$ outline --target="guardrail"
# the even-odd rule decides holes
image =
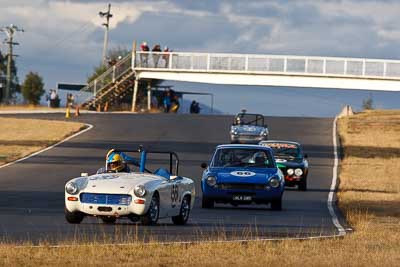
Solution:
[[[198,53],[172,52],[165,53],[161,52],[136,52],[136,57],[135,68],[144,69],[161,69],[178,71],[191,71],[196,72],[200,71],[211,72],[235,72],[269,74],[327,76],[339,76],[352,77],[393,79],[400,78],[400,60],[394,60],[367,59],[357,58],[321,57],[291,56],[240,54],[220,54]]]
[[[129,53],[128,55],[120,60],[114,65],[108,69],[102,74],[95,79],[86,86],[82,88],[77,96],[76,102],[81,103],[85,102],[91,99],[104,90],[111,83],[115,83],[115,81],[128,72],[132,70],[132,53]]]

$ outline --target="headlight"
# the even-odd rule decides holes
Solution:
[[[296,176],[301,176],[303,173],[302,169],[298,168],[294,170],[296,171],[294,172]]]
[[[74,195],[78,193],[79,189],[77,185],[78,184],[73,183],[75,182],[71,182],[67,184],[65,188],[66,192],[69,194]]]
[[[207,184],[212,187],[216,185],[216,178],[213,176],[208,176],[206,179]]]
[[[260,134],[260,135],[265,136],[269,135],[268,134],[268,131],[267,130],[263,130]]]
[[[287,174],[290,176],[294,174],[294,170],[292,169],[287,169]]]
[[[134,194],[138,197],[143,197],[146,193],[146,191],[144,185],[137,185],[134,189]]]
[[[275,188],[279,187],[280,183],[278,179],[276,178],[271,178],[269,182],[271,187]]]

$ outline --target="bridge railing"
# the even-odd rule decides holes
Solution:
[[[137,51],[136,56],[135,67],[141,69],[158,69],[188,71],[225,72],[234,72],[276,74],[291,75],[295,74],[315,76],[335,76],[375,78],[393,79],[400,78],[400,61],[396,60],[365,59],[359,58],[319,57],[291,56],[240,54],[219,54],[197,53],[175,52],[164,53],[162,52],[143,52]]]
[[[93,98],[98,94],[104,91],[110,83],[113,83],[121,77],[128,72],[132,70],[132,53],[130,53],[120,60],[114,65],[109,68],[95,79],[88,84],[88,85],[81,89],[77,96],[76,101],[78,103],[82,103],[87,101]]]

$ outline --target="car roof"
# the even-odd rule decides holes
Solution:
[[[226,148],[254,148],[261,149],[272,150],[271,148],[259,145],[247,144],[222,144],[217,146],[217,149]]]
[[[258,144],[267,143],[283,143],[294,144],[300,146],[301,146],[301,144],[297,142],[292,141],[276,140],[264,140],[266,141],[262,141]]]

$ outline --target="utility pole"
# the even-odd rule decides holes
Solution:
[[[105,65],[107,64],[106,60],[107,52],[108,39],[109,23],[110,18],[114,15],[111,14],[111,4],[108,4],[108,11],[106,12],[99,12],[100,17],[105,17],[106,19],[106,23],[101,24],[105,27],[104,43],[103,46],[103,52],[102,59],[103,65]]]
[[[12,60],[15,55],[13,55],[13,46],[15,45],[19,45],[19,43],[13,42],[13,37],[14,33],[20,31],[20,32],[24,32],[25,31],[12,24],[10,26],[4,27],[0,29],[0,31],[2,31],[6,33],[8,37],[8,38],[5,43],[9,45],[8,50],[7,71],[6,85],[5,90],[3,96],[3,100],[4,102],[8,102],[10,98],[11,88],[12,79],[12,75],[11,68]]]

